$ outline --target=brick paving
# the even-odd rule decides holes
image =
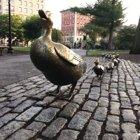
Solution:
[[[87,70],[84,76],[79,80],[77,85],[74,91],[74,95],[71,99],[67,100],[46,94],[56,89],[56,86],[49,82],[45,78],[42,74],[37,76],[32,77],[19,82],[4,87],[0,89],[0,140],[69,140],[139,140],[140,136],[140,65],[139,63],[133,63],[133,62],[121,59],[121,63],[117,69],[115,68],[112,73],[105,72],[101,81],[96,78],[93,69],[95,57],[84,57],[85,61],[87,62],[88,66]],[[63,93],[67,93],[69,90],[69,85],[62,88]],[[102,59],[101,64],[105,66],[108,62]]]

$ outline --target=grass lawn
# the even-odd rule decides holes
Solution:
[[[113,54],[111,53],[115,52],[119,54],[129,54],[129,50],[89,50],[87,54],[88,56],[92,55],[90,56],[95,55],[100,55],[104,53],[105,54]],[[29,52],[30,51],[30,47],[13,47],[15,51],[24,51]]]
[[[87,55],[91,56],[89,55],[95,55],[108,54],[113,54],[111,53],[115,52],[119,54],[129,54],[129,50],[92,50],[88,51]]]
[[[14,47],[12,48],[16,51],[24,51],[29,52],[30,51],[30,47]]]

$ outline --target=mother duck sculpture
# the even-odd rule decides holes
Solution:
[[[65,96],[65,98],[69,98],[71,97],[76,85],[78,80],[82,77],[86,70],[87,66],[86,67],[86,62],[83,61],[82,57],[77,54],[62,44],[54,42],[52,40],[51,35],[52,37],[52,32],[53,22],[51,16],[51,12],[49,11],[48,10],[45,14],[43,10],[39,10],[38,12],[40,17],[40,22],[42,26],[42,29],[44,33],[42,36],[37,39],[31,44],[30,55],[31,60],[35,67],[41,71],[49,81],[55,85],[57,85],[57,88],[55,92],[55,93],[57,96],[60,91],[60,87],[66,85],[72,84],[72,86],[68,95]]]

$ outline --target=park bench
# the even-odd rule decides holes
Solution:
[[[5,49],[8,49],[8,47],[6,46],[0,46],[0,56],[4,55],[3,54],[3,50]]]

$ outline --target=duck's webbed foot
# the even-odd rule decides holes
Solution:
[[[103,77],[99,76],[98,80],[102,80],[102,78]]]
[[[47,94],[51,95],[58,96],[58,95],[60,92],[61,85],[60,87],[59,84],[55,90],[48,93]]]
[[[72,86],[70,90],[69,94],[61,96],[59,97],[62,99],[70,99],[72,96],[74,90],[77,83],[77,82],[73,83],[72,82]]]
[[[94,78],[94,79],[98,79],[98,75],[97,74]]]

